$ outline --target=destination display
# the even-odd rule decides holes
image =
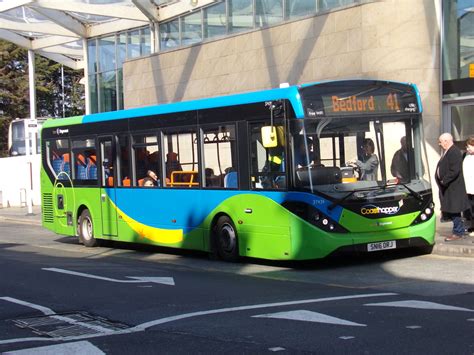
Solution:
[[[420,109],[416,95],[410,86],[405,85],[403,88],[399,88],[397,83],[387,83],[384,86],[379,83],[372,88],[369,81],[363,90],[359,85],[356,90],[351,90],[351,82],[346,82],[347,86],[337,85],[333,83],[323,88],[303,88],[301,91],[305,108],[306,117],[342,116],[368,114],[386,114],[419,113]]]

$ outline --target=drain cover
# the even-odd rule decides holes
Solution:
[[[73,312],[58,314],[13,320],[13,323],[17,326],[24,329],[29,329],[39,335],[55,338],[60,338],[85,335],[107,334],[130,328],[129,326],[122,323],[111,321],[99,316],[92,315],[86,312]]]

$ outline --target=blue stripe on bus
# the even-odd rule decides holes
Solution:
[[[273,100],[283,99],[287,99],[291,102],[297,118],[302,118],[304,114],[297,85],[286,88],[282,88],[224,96],[196,100],[173,103],[149,106],[141,108],[135,108],[124,110],[107,112],[103,113],[87,115],[84,116],[83,123],[88,123],[146,116],[179,112],[237,105],[254,103]]]
[[[235,191],[229,190],[189,190],[167,189],[134,189],[122,188],[115,191],[115,199],[111,189],[106,189],[109,197],[119,209],[129,217],[141,223],[151,226],[166,226],[170,229],[181,229],[185,227],[191,227],[185,229],[185,233],[201,224],[217,206],[227,199],[238,194],[253,194],[265,196],[279,204],[288,201],[295,201],[304,202],[316,208],[336,221],[339,221],[343,208],[337,205],[332,211],[327,210],[331,202],[321,197],[302,192]],[[175,219],[175,223],[170,221]]]

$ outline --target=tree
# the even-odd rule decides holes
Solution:
[[[35,81],[37,117],[63,117],[63,91],[64,93],[64,116],[73,116],[83,114],[85,110],[84,101],[84,88],[79,82],[83,75],[83,71],[77,71],[64,67],[64,87],[62,84],[61,65],[35,54]],[[29,117],[29,94],[28,61],[27,51],[11,43],[0,40],[0,156],[5,154],[7,142],[8,124],[12,119]]]

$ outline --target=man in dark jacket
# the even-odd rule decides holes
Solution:
[[[447,133],[443,133],[439,138],[438,143],[442,147],[443,151],[442,155],[436,169],[435,178],[439,188],[440,201],[442,213],[452,218],[453,226],[452,235],[445,238],[445,241],[453,241],[461,239],[465,233],[465,229],[461,215],[462,212],[469,208],[462,171],[462,162],[463,158],[462,153],[453,143],[453,138],[451,134]]]

